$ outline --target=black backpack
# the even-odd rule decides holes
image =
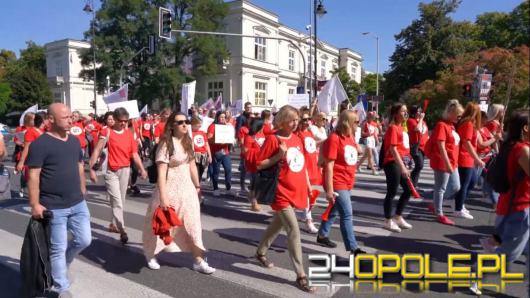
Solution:
[[[500,148],[499,153],[491,157],[491,158],[486,167],[486,180],[494,190],[499,193],[507,193],[510,189],[510,182],[508,178],[508,169],[507,171],[508,163],[508,159],[510,155],[511,150],[513,146],[508,144],[503,144]]]

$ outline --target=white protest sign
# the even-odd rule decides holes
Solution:
[[[182,93],[181,104],[181,112],[185,113],[187,116],[189,110],[194,102],[196,85],[196,81],[191,81],[193,82],[183,84],[182,86],[182,90],[181,95]]]
[[[288,104],[298,109],[299,108],[300,108],[303,106],[309,106],[309,94],[291,94],[289,95],[288,96]]]
[[[38,111],[38,104],[35,104],[24,111],[21,116],[19,120],[19,124],[20,126],[24,126],[24,118],[26,114],[30,112],[33,113],[37,113]]]
[[[199,130],[204,132],[206,133],[208,128],[214,121],[214,119],[206,116],[205,116],[203,117],[202,118],[202,124],[200,129]]]
[[[235,141],[235,130],[233,126],[231,125],[216,124],[215,127],[215,136],[214,142],[217,144],[233,144]]]
[[[111,103],[107,105],[109,110],[109,111],[113,111],[117,108],[122,107],[124,108],[128,111],[129,115],[129,119],[139,118],[140,114],[138,108],[137,100],[132,100],[130,101],[126,101]]]

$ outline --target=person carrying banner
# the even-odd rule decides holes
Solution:
[[[215,117],[215,121],[208,127],[207,134],[208,139],[213,157],[212,166],[212,174],[211,179],[213,186],[213,195],[217,197],[221,194],[218,189],[218,183],[220,167],[222,165],[224,170],[225,176],[225,182],[226,190],[229,195],[233,195],[231,188],[232,167],[229,146],[229,144],[215,144],[216,125],[227,125],[226,120],[226,113],[223,111],[218,111]]]

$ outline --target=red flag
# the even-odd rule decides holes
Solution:
[[[429,99],[427,98],[425,98],[423,104],[423,113],[425,113],[429,104]]]
[[[420,199],[421,197],[414,186],[410,178],[407,178],[407,183],[411,191],[412,196],[417,199]]]
[[[315,204],[318,197],[320,193],[320,191],[316,189],[313,189],[311,193],[309,199],[310,197],[310,208]]]
[[[324,212],[321,217],[323,221],[327,221],[329,217],[329,214],[331,210],[332,209],[334,204],[330,203],[328,203],[328,207],[327,208]]]

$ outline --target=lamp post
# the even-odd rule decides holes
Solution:
[[[379,36],[372,34],[374,33],[368,32],[364,32],[363,35],[373,35],[376,40],[376,96],[379,96]]]
[[[310,24],[306,26],[306,30],[309,32],[309,36],[308,40],[309,46],[308,69],[308,73],[303,75],[308,75],[309,77],[309,86],[304,86],[304,88],[308,88],[309,93],[310,103],[311,103],[313,95],[313,86],[312,82],[313,80],[312,69],[312,65],[311,61],[312,57],[312,25]]]
[[[313,38],[314,36],[314,62],[313,66],[314,72],[314,83],[313,81],[314,95],[316,98],[317,94],[318,84],[317,73],[317,66],[318,68],[317,59],[317,47],[318,49],[317,42],[317,16],[321,17],[327,13],[327,12],[323,5],[323,0],[318,0],[318,4],[317,5],[317,0],[314,0],[313,11],[313,15],[314,19],[313,23],[314,27],[313,26],[314,33]]]
[[[93,91],[94,109],[95,114],[97,115],[97,94],[96,81],[97,83],[96,76],[96,58],[95,37],[95,12],[93,2],[93,0],[87,0],[87,2],[84,8],[82,9],[87,13],[92,13],[91,32],[92,30],[92,40],[91,38],[93,57],[93,75],[94,87]]]

